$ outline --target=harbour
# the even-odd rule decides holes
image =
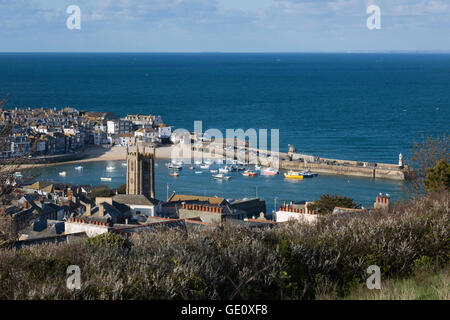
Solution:
[[[217,141],[205,142],[202,137],[200,142],[194,143],[191,151],[205,153],[213,157],[219,157],[220,159],[233,160],[245,163],[251,163],[268,167],[274,167],[285,170],[298,171],[311,170],[318,173],[333,174],[337,175],[363,177],[374,179],[385,179],[401,181],[406,180],[406,169],[403,165],[401,153],[399,156],[399,164],[391,164],[374,162],[347,160],[324,158],[318,156],[296,153],[294,148],[290,151],[286,153],[249,147],[249,143],[242,140],[229,138]],[[200,138],[194,134],[192,136],[194,141]]]
[[[164,200],[175,191],[179,194],[191,194],[193,189],[197,195],[212,196],[216,195],[229,199],[249,198],[257,196],[265,200],[267,207],[267,212],[270,212],[284,200],[313,200],[319,198],[323,193],[349,195],[357,202],[366,207],[371,207],[376,196],[381,192],[390,194],[393,201],[400,199],[403,182],[399,181],[383,179],[371,179],[363,177],[349,177],[322,173],[311,179],[297,180],[285,179],[283,175],[284,170],[277,175],[259,175],[255,177],[247,177],[242,175],[242,171],[230,172],[231,180],[214,179],[210,170],[217,170],[223,166],[216,163],[210,165],[209,169],[201,169],[200,165],[192,164],[194,169],[190,170],[188,165],[183,165],[183,170],[179,171],[179,176],[175,177],[169,175],[170,171],[166,165],[168,159],[155,159],[156,198]],[[88,184],[93,186],[104,185],[115,188],[126,182],[126,166],[121,165],[126,161],[97,161],[83,164],[83,170],[75,170],[75,164],[65,164],[46,167],[40,167],[33,170],[37,180],[48,180],[83,185]],[[111,181],[101,181],[100,177],[109,177]],[[60,171],[66,171],[66,176],[59,176]],[[113,172],[105,169],[110,166],[114,167]],[[189,159],[184,159],[187,164]],[[27,174],[24,170],[22,174]]]

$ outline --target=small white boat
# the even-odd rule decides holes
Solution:
[[[218,173],[218,170],[214,169],[210,170],[211,173]]]
[[[204,172],[202,171],[195,171],[195,174],[202,174]]]
[[[21,172],[20,172],[16,172],[12,175],[16,178],[24,177],[23,176]]]
[[[105,170],[110,171],[112,171],[116,168],[112,166],[109,166],[105,168],[107,169]]]
[[[219,168],[219,172],[222,173],[230,173],[231,171],[232,170],[228,167],[223,167],[225,168]]]
[[[59,172],[59,175],[62,176],[66,176],[67,173],[65,172],[67,171],[65,171]]]
[[[208,164],[203,164],[205,165],[200,165],[200,168],[203,169],[209,169],[210,167],[210,165]]]
[[[179,175],[180,174],[176,171],[173,171],[168,174],[171,176],[178,177]]]
[[[83,167],[79,165],[80,166],[75,166],[75,170],[82,170],[83,168]]]
[[[218,173],[220,174],[213,175],[213,178],[221,180],[230,180],[231,178],[230,176],[226,175],[222,174],[224,173]]]
[[[184,163],[182,160],[178,160],[172,159],[171,162],[172,165],[182,166]]]
[[[195,163],[197,165],[201,165],[202,163],[202,161],[200,160],[196,160]]]
[[[173,163],[169,164],[168,168],[170,169],[177,170],[182,170],[183,167],[182,166],[177,164],[171,164]]]
[[[261,166],[259,165],[255,165],[255,170],[261,170]]]
[[[279,173],[279,171],[273,168],[265,168],[267,169],[261,170],[261,174],[264,175],[278,175]]]
[[[101,177],[100,180],[103,181],[112,181],[112,178],[108,177]]]
[[[127,164],[128,163],[124,162],[123,161],[122,166],[127,166]]]

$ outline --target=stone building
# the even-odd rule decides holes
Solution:
[[[135,152],[131,152],[127,150],[127,171],[126,190],[126,194],[137,195],[144,195],[150,198],[155,198],[154,164],[155,151],[152,153],[145,152],[145,149],[141,152],[138,145]]]

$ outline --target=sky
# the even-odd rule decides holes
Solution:
[[[427,51],[450,52],[450,0],[0,0],[0,52],[292,52]],[[371,4],[380,7],[381,29],[368,29],[367,22],[370,15],[366,11]],[[76,5],[81,9],[80,29],[68,29],[66,22],[72,14],[65,12],[70,5]]]

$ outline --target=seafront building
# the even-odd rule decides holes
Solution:
[[[90,112],[80,111],[74,108],[66,108],[58,110],[54,108],[28,108],[22,109],[17,108],[9,110],[0,109],[0,126],[1,130],[0,141],[0,158],[7,158],[28,156],[29,157],[42,157],[63,154],[68,154],[76,152],[90,146],[111,146],[117,144],[128,146],[133,146],[138,142],[156,145],[169,141],[172,131],[171,127],[165,124],[160,116],[148,115],[131,115],[121,118],[109,112]]]

